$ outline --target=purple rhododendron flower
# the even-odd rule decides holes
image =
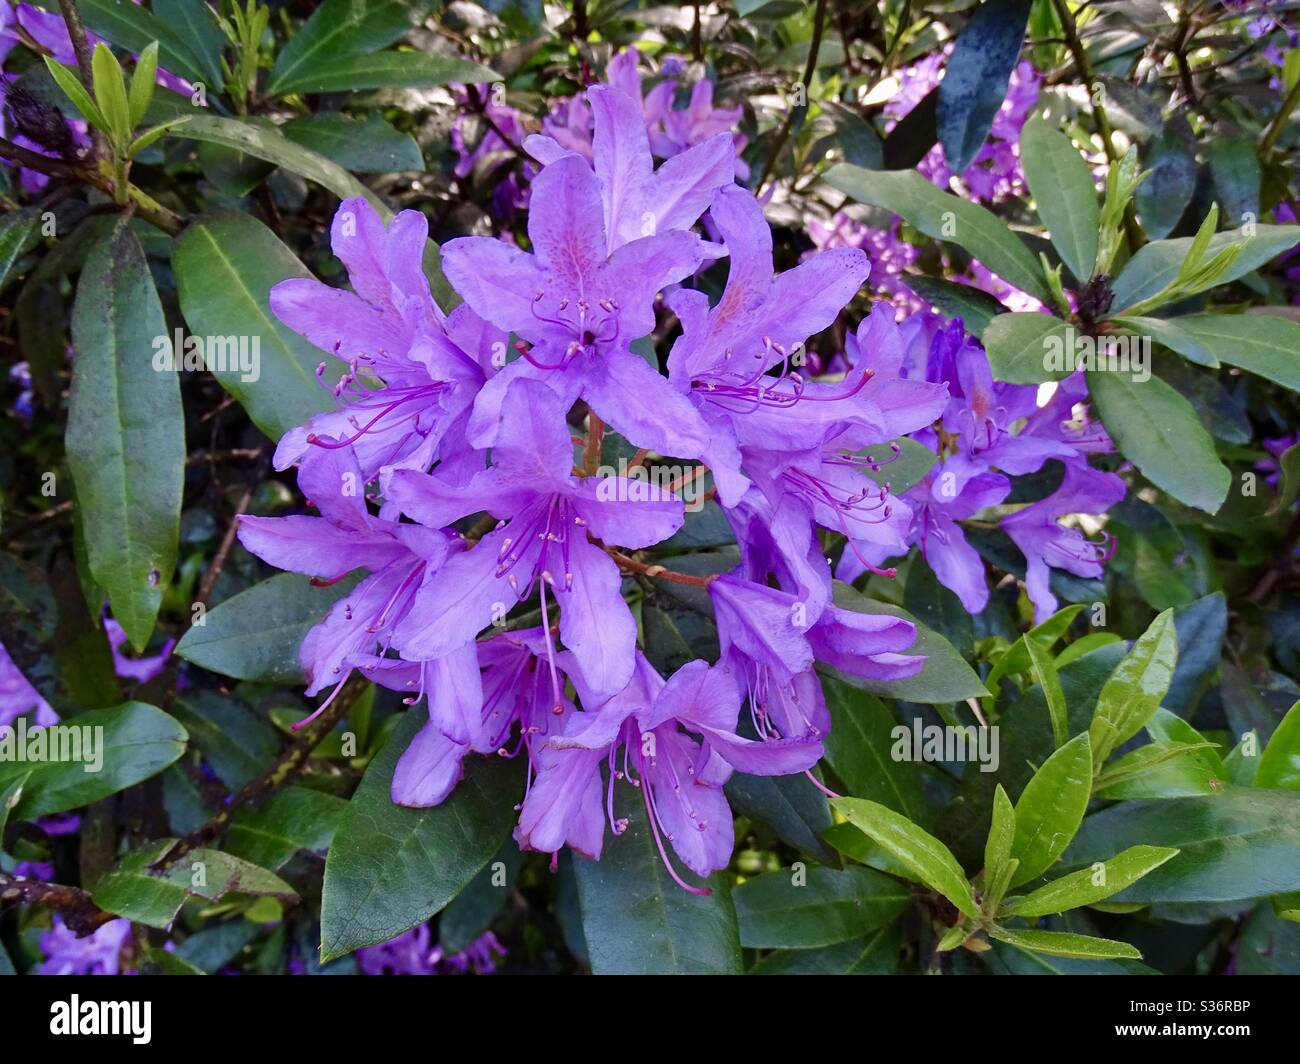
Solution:
[[[491,974],[495,972],[497,961],[506,957],[506,951],[491,931],[484,932],[462,951],[449,954],[440,946],[433,946],[430,926],[426,922],[386,942],[358,950],[355,955],[361,972],[366,975],[438,975]]]
[[[606,838],[641,820],[677,883],[727,867],[734,824],[723,786],[731,775],[813,774],[831,725],[816,666],[876,684],[914,677],[925,665],[915,623],[852,598],[834,584],[820,537],[843,537],[842,579],[876,571],[915,545],[970,610],[983,609],[988,595],[984,567],[962,524],[992,508],[1027,558],[1029,594],[1038,612],[1055,604],[1045,586],[1052,567],[1095,576],[1105,551],[1059,521],[1065,514],[1102,512],[1122,495],[1121,481],[1086,464],[1111,442],[1086,416],[1084,378],[1069,378],[1040,402],[1038,388],[995,383],[981,347],[929,312],[897,324],[893,306],[881,302],[812,373],[805,345],[837,322],[873,269],[860,247],[832,246],[777,274],[770,228],[757,198],[734,182],[733,114],[713,108],[710,89],[697,88],[686,113],[671,110],[673,69],[644,95],[634,53],[613,60],[608,84],[594,85],[524,145],[542,165],[531,184],[527,248],[484,236],[452,240],[441,249],[447,278],[465,302],[449,316],[434,303],[421,266],[428,225],[409,210],[386,226],[363,200],[345,201],[330,232],[352,291],[301,278],[276,285],[270,302],[281,319],[348,367],[334,391],[341,405],[284,436],[275,464],[298,466],[299,486],[321,515],[242,519],[240,542],[265,560],[328,584],[360,568],[366,575],[307,636],[300,651],[311,695],[334,686],[320,713],[353,670],[402,694],[424,723],[397,762],[390,793],[400,805],[437,806],[455,790],[471,754],[520,759],[526,789],[514,835],[520,848],[600,859]],[[663,543],[683,528],[684,502],[667,488],[595,468],[605,425],[646,454],[701,460],[735,538],[739,562],[728,572],[698,579],[718,627],[719,661],[692,660],[663,675],[642,652],[620,569],[640,565],[626,554]],[[1066,478],[1053,496],[1016,511],[1005,505],[1013,477],[1040,470],[1050,459],[1066,464]],[[375,950],[379,970],[427,968],[433,955],[426,926]],[[935,467],[900,498],[888,473],[907,436],[935,452]],[[632,344],[657,332],[661,305],[680,322],[664,373]],[[727,282],[715,302],[698,276],[725,255]],[[616,813],[623,783],[640,797],[640,811]],[[575,441],[570,425],[586,417],[588,437]]]
[[[131,938],[131,922],[126,919],[114,919],[104,924],[88,936],[79,937],[65,924],[62,915],[55,914],[52,919],[52,929],[40,936],[40,946],[45,958],[35,971],[42,975],[122,975],[122,953]]]

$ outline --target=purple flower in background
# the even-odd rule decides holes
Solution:
[[[0,726],[10,725],[22,714],[34,711],[34,723],[43,726],[57,723],[59,717],[27,679],[9,655],[4,646],[0,643]]]
[[[497,961],[506,957],[506,951],[491,931],[484,932],[463,951],[449,954],[440,946],[433,946],[430,927],[426,922],[384,943],[358,950],[355,955],[362,975],[436,975],[493,974]]]
[[[52,929],[40,936],[40,946],[45,958],[35,971],[42,975],[121,975],[122,953],[131,936],[131,922],[125,919],[114,919],[104,924],[90,935],[80,938],[65,924],[62,915],[55,914],[52,919]]]
[[[1255,469],[1266,474],[1266,482],[1275,489],[1279,486],[1281,479],[1281,466],[1280,461],[1283,453],[1300,442],[1300,431],[1287,436],[1262,440],[1262,445],[1270,457],[1263,459],[1256,463]]]
[[[116,620],[110,617],[105,617],[104,624],[113,657],[115,672],[120,678],[132,680],[137,683],[144,683],[154,678],[165,668],[167,659],[176,643],[175,639],[167,639],[157,655],[135,658],[127,656],[123,649],[127,639],[126,632]]]

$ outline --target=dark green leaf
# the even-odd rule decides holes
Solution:
[[[840,871],[815,866],[770,872],[741,884],[733,893],[742,945],[752,948],[804,949],[833,945],[861,937],[895,920],[909,904],[909,891],[895,879],[868,868],[853,866]]]
[[[963,248],[1008,282],[1045,302],[1051,298],[1042,279],[1040,264],[1022,241],[996,216],[982,207],[940,190],[916,171],[871,171],[840,163],[827,172],[826,180],[829,184],[860,202],[892,211],[931,239],[951,241]]]
[[[1081,283],[1089,279],[1096,261],[1100,219],[1096,184],[1088,165],[1073,142],[1038,114],[1027,121],[1021,133],[1020,156],[1026,179],[1041,219],[1048,230],[1053,244],[1067,267]]]
[[[0,757],[0,786],[25,775],[29,776],[13,816],[29,819],[86,805],[152,777],[183,754],[187,738],[185,731],[175,720],[153,706],[139,702],[129,702],[117,707],[86,712],[42,732],[28,732],[25,747],[29,759],[33,740],[47,744],[46,760],[15,760],[10,756]],[[18,734],[12,731],[0,744],[18,742]],[[60,754],[58,761],[49,758],[56,744]]]
[[[1132,461],[1152,483],[1184,503],[1213,514],[1224,501],[1231,482],[1231,473],[1218,457],[1212,439],[1202,425],[1194,408],[1170,386],[1154,375],[1144,382],[1131,381],[1119,374],[1093,372],[1088,375],[1090,394],[1106,427],[1123,455]]]
[[[281,77],[273,83],[275,94],[337,92],[392,88],[426,88],[454,83],[480,83],[500,81],[499,75],[484,66],[464,59],[410,51],[389,51],[343,58],[326,65],[296,71]]]
[[[516,819],[514,808],[522,787],[521,767],[504,759],[472,757],[453,795],[437,807],[416,809],[397,806],[391,799],[392,778],[398,760],[427,716],[416,709],[405,716],[370,766],[340,821],[327,857],[322,904],[321,960],[327,961],[361,947],[383,942],[428,919],[458,895],[498,850]]]
[[[1007,92],[1009,78],[1018,57],[1031,5],[1029,0],[986,0],[975,11],[958,37],[939,89],[937,108],[938,129],[949,168],[958,173],[966,169],[978,154]]]
[[[399,132],[377,115],[369,114],[364,121],[355,120],[338,113],[327,113],[292,120],[281,127],[284,136],[356,173],[385,173],[409,170],[424,170],[424,161],[419,146],[410,134]]]
[[[1012,878],[1012,886],[1034,879],[1053,865],[1067,846],[1081,823],[1092,790],[1093,758],[1088,736],[1082,733],[1054,752],[1034,775],[1024,789],[1015,805],[1016,832],[1011,855],[1021,863]]]
[[[189,628],[178,645],[175,653],[193,663],[216,673],[241,679],[286,684],[300,683],[303,675],[298,659],[298,650],[308,630],[323,619],[333,605],[356,585],[352,578],[324,588],[313,586],[308,577],[282,572],[224,601],[206,614],[203,625]]]
[[[236,814],[226,835],[225,846],[234,855],[267,868],[280,869],[299,849],[325,853],[347,806],[344,800],[335,796],[301,787],[290,786],[274,792],[262,805],[254,809],[243,808]]]
[[[77,354],[70,397],[66,446],[85,530],[89,567],[97,582],[108,594],[115,614],[136,650],[145,649],[175,565],[184,473],[185,433],[177,374],[170,367],[159,372],[152,363],[160,343],[170,345],[167,323],[142,249],[124,223],[93,248],[80,277],[72,317],[73,344]]]

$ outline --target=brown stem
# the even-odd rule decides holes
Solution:
[[[360,672],[354,672],[338,695],[316,720],[309,724],[272,765],[233,795],[212,818],[199,828],[176,842],[153,866],[157,869],[167,869],[188,853],[212,843],[223,834],[238,809],[258,802],[268,793],[282,786],[303,768],[312,752],[346,714],[365,690],[368,682]]]
[[[80,937],[88,935],[117,917],[100,909],[93,901],[90,894],[80,888],[21,878],[0,871],[0,907],[21,904],[39,904],[58,911],[63,915],[65,924]]]
[[[636,560],[606,545],[605,550],[620,566],[630,571],[652,579],[659,579],[690,586],[707,588],[717,576],[700,577],[673,571],[659,564],[647,564]]]
[[[196,602],[206,605],[230,553],[237,534],[240,516],[245,512],[253,497],[254,489],[250,487],[243,494],[236,506],[235,512],[215,555],[200,585]]]
[[[594,410],[589,410],[588,417],[588,431],[584,442],[583,461],[583,467],[585,475],[590,476],[594,475],[599,467],[605,428],[604,423]]]
[[[64,21],[66,25],[76,58],[79,75],[85,89],[94,97],[92,54],[85,28],[75,0],[59,0],[59,7]],[[106,155],[106,143],[102,132],[92,126],[91,131],[95,159]]]
[[[812,77],[816,69],[816,63],[821,44],[827,4],[825,0],[818,0],[815,13],[814,29],[807,61],[801,82],[803,86],[806,99]],[[755,188],[761,190],[772,172],[789,137],[794,115],[794,108],[789,108],[776,137],[773,147]]]
[[[1068,7],[1067,0],[1052,0],[1061,22],[1067,45],[1079,76],[1083,80],[1089,96],[1090,109],[1107,158],[1112,164],[1120,158],[1113,141],[1113,129],[1103,106],[1092,102],[1098,98],[1099,83],[1088,59],[1074,19]],[[1146,243],[1146,238],[1138,223],[1132,201],[1125,206],[1123,221],[1126,235],[1131,251],[1135,252]]]

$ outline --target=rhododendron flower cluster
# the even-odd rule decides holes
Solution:
[[[912,621],[850,609],[837,597],[821,537],[842,539],[841,578],[879,573],[916,543],[942,580],[975,612],[987,598],[983,568],[958,523],[1006,500],[1012,477],[1060,460],[1066,477],[1053,495],[1001,520],[1027,558],[1029,592],[1039,612],[1051,610],[1050,568],[1095,576],[1106,550],[1056,522],[1060,515],[1103,510],[1123,494],[1117,477],[1091,469],[1086,458],[1109,442],[1087,419],[1081,379],[1066,380],[1042,407],[1034,389],[993,383],[983,351],[954,323],[919,317],[897,324],[892,306],[878,302],[832,360],[842,371],[818,378],[806,373],[808,342],[834,325],[869,280],[871,263],[858,247],[829,248],[778,274],[762,205],[737,179],[735,111],[714,108],[707,81],[698,83],[687,111],[671,111],[673,67],[644,95],[633,52],[612,61],[608,83],[591,86],[521,145],[541,164],[531,184],[526,248],[485,236],[456,239],[442,247],[443,271],[463,303],[439,307],[421,268],[427,223],[409,210],[385,224],[362,198],[343,202],[330,234],[353,290],[293,278],[274,287],[270,304],[280,319],[337,360],[318,372],[338,406],[283,436],[274,457],[278,469],[297,465],[299,487],[320,516],[244,517],[240,542],[267,562],[329,584],[361,569],[365,575],[306,637],[300,653],[310,693],[336,697],[354,670],[406,697],[428,719],[399,760],[391,788],[395,803],[432,807],[448,798],[473,754],[516,758],[526,786],[514,836],[521,847],[556,855],[565,846],[592,860],[630,823],[618,792],[629,789],[671,875],[694,892],[678,865],[702,877],[729,864],[734,821],[722,788],[732,774],[812,774],[830,727],[816,663],[874,682],[902,680],[924,669]],[[666,486],[600,473],[602,445],[615,433],[640,455],[695,463],[734,532],[740,561],[731,571],[702,578],[643,564],[635,557],[683,528],[684,501]],[[692,660],[665,676],[644,655],[623,579],[630,572],[705,589],[718,625],[719,661]],[[888,465],[907,435],[934,451],[939,461],[924,481],[899,496],[889,488]],[[644,344],[671,316],[678,327],[663,369]],[[710,268],[727,274],[720,297],[711,299],[699,279]]]

